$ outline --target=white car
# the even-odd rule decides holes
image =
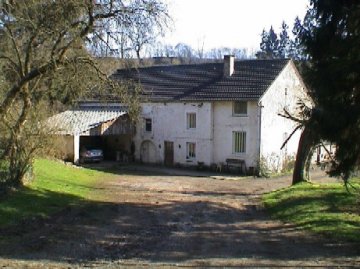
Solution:
[[[91,162],[99,162],[103,161],[104,157],[103,156],[103,150],[96,147],[84,146],[86,147],[82,147],[80,151],[80,163]]]

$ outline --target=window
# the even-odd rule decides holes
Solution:
[[[152,119],[148,118],[146,118],[145,121],[145,132],[152,132]]]
[[[240,132],[237,131],[233,132],[233,152],[236,153],[245,153],[246,151],[246,132]]]
[[[245,101],[235,101],[233,104],[233,115],[247,115],[247,102]]]
[[[186,143],[187,147],[187,152],[186,159],[195,159],[196,157],[196,144],[194,143],[188,142]]]
[[[196,113],[187,113],[187,129],[192,129],[196,128]]]

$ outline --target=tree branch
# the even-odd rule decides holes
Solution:
[[[278,113],[278,116],[280,116],[284,118],[292,120],[298,123],[303,125],[306,121],[295,117],[290,114],[290,112],[288,112],[284,107],[284,113],[286,114]]]
[[[25,68],[24,72],[27,73],[28,73],[30,69],[30,65],[32,53],[32,49],[33,43],[35,39],[39,32],[39,30],[37,29],[34,34],[30,37],[29,42],[28,42],[26,51],[25,60],[24,64]]]
[[[9,33],[10,39],[13,45],[18,62],[19,69],[18,71],[21,77],[22,75],[23,77],[24,73],[22,61],[20,54],[19,48],[18,48],[14,37],[12,32],[10,28],[6,23],[4,26],[8,33]]]
[[[0,59],[2,59],[6,60],[10,62],[14,69],[15,71],[16,69],[17,73],[20,68],[16,63],[17,62],[14,62],[9,56],[1,55],[0,53]]]
[[[55,63],[51,62],[45,64],[38,68],[36,68],[31,71],[26,75],[19,80],[8,92],[5,98],[0,107],[0,117],[4,118],[4,116],[8,111],[11,105],[20,92],[24,85],[38,76],[45,73],[45,72],[49,71],[54,68]],[[60,62],[60,60],[57,61]]]
[[[284,142],[281,147],[280,149],[282,150],[294,134],[296,131],[303,127],[302,125],[298,125],[292,132]]]

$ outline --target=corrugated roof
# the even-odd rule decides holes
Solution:
[[[99,108],[81,108],[79,109],[70,110],[54,115],[48,120],[53,129],[55,133],[59,134],[68,135],[80,134],[98,126],[103,123],[108,121],[113,120],[127,113],[127,111],[120,109],[113,108],[109,109]]]
[[[143,97],[145,97],[150,101],[199,101],[234,100],[255,100],[260,98],[280,73],[289,61],[288,59],[275,59],[271,60],[255,60],[235,61],[234,74],[230,77],[223,76],[223,63],[212,63],[184,65],[158,66],[134,69],[123,70],[119,70],[111,77],[121,80],[132,80],[141,84],[143,89]]]

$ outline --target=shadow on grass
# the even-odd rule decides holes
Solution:
[[[0,226],[1,224],[0,232],[8,226],[21,226],[25,223],[30,222],[29,218],[35,220],[40,221],[41,219],[45,219],[51,215],[67,207],[71,206],[75,207],[85,205],[87,202],[83,199],[77,196],[51,191],[44,189],[32,189],[27,187],[23,187],[18,190],[16,190],[8,194],[0,200],[1,205],[0,208]]]
[[[276,205],[268,205],[269,212],[281,220],[296,223],[299,228],[303,228],[329,235],[333,238],[352,241],[360,243],[360,220],[359,216],[360,212],[357,202],[360,197],[356,194],[351,194],[340,188],[326,186],[321,190],[307,189],[301,189],[302,195],[296,194],[292,196],[293,190],[289,189],[280,191],[281,195],[276,195],[272,198],[276,200]],[[280,197],[283,195],[289,198],[283,199]]]
[[[67,262],[89,262],[98,260],[109,261],[123,259],[137,259],[155,262],[179,262],[196,259],[224,258],[228,259],[257,257],[261,259],[284,260],[289,259],[300,260],[324,257],[339,257],[360,255],[358,246],[337,245],[325,244],[326,240],[310,237],[304,237],[291,225],[267,225],[269,218],[262,212],[250,205],[239,210],[221,203],[194,201],[172,202],[162,205],[146,203],[125,203],[121,204],[92,202],[86,202],[75,197],[48,192],[38,194],[29,193],[29,203],[33,200],[40,204],[56,200],[55,207],[64,202],[74,205],[57,213],[46,219],[25,221],[19,225],[1,231],[0,250],[0,257],[13,259],[44,260]]]
[[[141,203],[109,203],[84,200],[76,196],[39,189],[39,190],[24,188],[21,192],[13,193],[12,198],[1,201],[0,218],[18,220],[16,224],[0,229],[0,257],[5,258],[38,261],[47,260],[57,262],[71,262],[75,263],[134,259],[155,262],[180,262],[196,259],[208,260],[213,258],[234,259],[249,258],[279,260],[311,260],[326,257],[342,258],[360,256],[360,244],[335,244],[331,241],[307,236],[299,232],[295,226],[272,222],[270,218],[253,204],[243,204],[237,207],[232,207],[230,201],[236,203],[247,194],[240,192],[202,191],[197,189],[176,193],[185,199],[174,202],[166,199],[166,195],[173,195],[164,189],[164,204],[157,204],[155,200]],[[137,171],[119,170],[117,166],[114,173],[132,175],[153,175],[148,171]],[[146,201],[147,190],[132,193],[133,195],[143,195],[141,201]],[[112,167],[94,168],[95,169],[108,172],[112,172]],[[169,175],[159,172],[154,170],[154,175]],[[226,196],[228,204],[222,203],[222,197]],[[29,215],[38,215],[28,219]],[[246,198],[241,201],[249,202]],[[95,188],[94,191],[102,191]]]
[[[327,212],[332,213],[340,213],[346,211],[355,213],[360,214],[360,209],[357,207],[351,206],[356,204],[356,200],[360,198],[359,195],[346,192],[345,188],[341,189],[338,187],[329,187],[325,185],[322,189],[318,190],[309,188],[300,190],[305,194],[303,195],[299,195],[291,189],[280,190],[281,194],[282,195],[274,194],[273,199],[277,199],[281,202],[277,202],[276,206],[271,206],[270,209],[274,212],[288,212],[284,209],[291,209],[302,208],[300,207],[305,206],[309,209],[308,213],[312,212],[311,210],[317,211],[319,207],[325,208]],[[286,196],[289,197],[283,200],[282,196]]]

